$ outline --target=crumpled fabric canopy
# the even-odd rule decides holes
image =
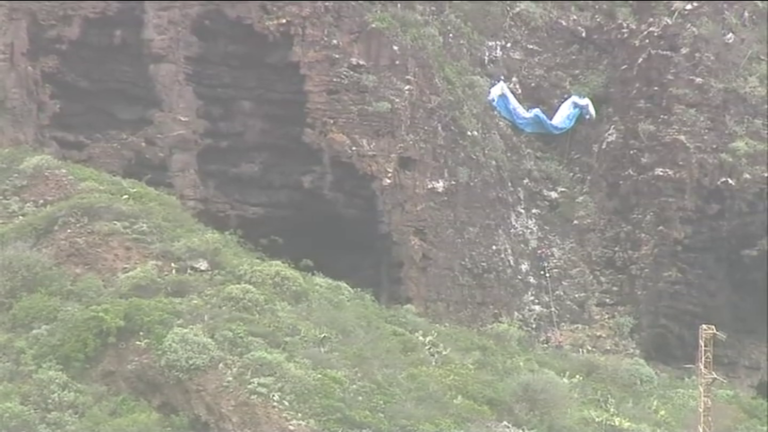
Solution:
[[[574,95],[561,104],[554,116],[550,119],[538,108],[527,110],[522,106],[504,81],[500,81],[490,89],[488,97],[489,101],[503,118],[528,133],[554,134],[561,134],[572,128],[582,114],[588,119],[594,119],[596,115],[594,107],[589,98]]]

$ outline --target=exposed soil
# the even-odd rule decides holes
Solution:
[[[123,344],[123,348],[113,350],[106,355],[94,374],[94,378],[110,385],[116,390],[139,395],[148,401],[158,412],[168,415],[182,413],[193,414],[196,421],[192,432],[309,432],[301,425],[287,420],[279,413],[277,408],[263,403],[255,403],[243,392],[224,384],[227,380],[216,371],[203,373],[191,380],[182,382],[168,377],[159,370],[150,355],[135,342]]]
[[[39,245],[40,249],[49,253],[51,257],[64,266],[71,269],[75,274],[84,274],[89,271],[106,277],[114,276],[143,264],[152,257],[152,253],[129,239],[120,236],[97,232],[90,228],[63,227],[48,237]]]
[[[481,125],[483,143],[497,140],[502,148],[473,147],[469,131],[447,112],[437,66],[426,53],[411,49],[366,20],[373,2],[0,2],[0,145],[29,145],[176,193],[201,220],[219,229],[233,229],[269,253],[298,263],[307,259],[322,273],[372,291],[382,303],[410,303],[435,318],[478,324],[503,316],[534,316],[538,329],[547,330],[553,304],[561,325],[578,324],[578,334],[595,327],[598,340],[608,319],[625,313],[638,318],[634,332],[645,357],[671,365],[690,364],[695,357],[697,324],[711,321],[730,335],[718,361],[735,377],[755,381],[766,359],[766,254],[759,246],[766,235],[766,179],[719,158],[727,145],[743,135],[764,141],[764,126],[725,124],[719,106],[726,106],[731,119],[757,119],[764,102],[728,88],[729,71],[753,58],[751,34],[764,29],[765,20],[742,2],[709,3],[662,20],[650,3],[632,2],[627,20],[605,2],[582,2],[581,10],[554,10],[551,24],[539,25],[522,9],[466,14],[487,42],[500,39],[517,48],[496,59],[491,69],[519,80],[526,104],[552,107],[570,89],[565,83],[591,78],[599,120],[555,140],[522,138],[491,118]],[[544,171],[544,156],[561,162],[593,203],[593,212],[564,221],[550,216],[566,207],[550,197],[569,193],[552,189],[556,173]],[[88,244],[88,233],[75,233],[59,240],[75,254],[80,241],[95,266],[102,255],[130,265],[141,257],[104,238],[100,244]],[[725,29],[725,17],[742,17],[737,42],[731,43],[699,26],[703,19]],[[452,7],[443,1],[403,5],[438,17]],[[479,56],[454,43],[447,52],[457,61]],[[548,249],[546,279],[540,271],[541,249]],[[568,69],[548,83],[530,80]]]
[[[76,182],[72,179],[67,174],[60,171],[51,170],[39,173],[29,179],[19,193],[19,197],[23,202],[30,203],[41,206],[65,199],[71,196],[76,190]]]

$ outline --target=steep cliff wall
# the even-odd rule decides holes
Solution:
[[[632,351],[631,328],[647,356],[673,364],[692,362],[697,324],[711,321],[732,335],[729,347],[734,370],[759,368],[765,357],[766,297],[765,102],[765,7],[763,2],[679,3],[415,2],[411,3],[365,2],[1,2],[0,7],[1,144],[41,146],[61,156],[174,191],[203,221],[222,229],[234,229],[267,252],[296,261],[309,260],[317,270],[371,291],[385,303],[409,302],[437,318],[477,323],[514,316],[541,331],[556,328],[566,344],[585,349]],[[502,73],[518,85],[525,104],[553,107],[573,90],[587,93],[596,101],[599,119],[556,139],[524,137],[495,120],[484,103],[488,74]]]

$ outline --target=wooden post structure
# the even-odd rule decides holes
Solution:
[[[712,405],[712,385],[715,380],[725,381],[717,376],[714,371],[713,358],[714,338],[725,340],[725,335],[717,331],[715,325],[702,324],[699,329],[699,343],[697,365],[697,377],[699,389],[699,401],[698,405],[699,417],[698,432],[714,432],[711,413]]]

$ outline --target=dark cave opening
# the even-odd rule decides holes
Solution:
[[[738,202],[723,186],[706,191],[706,202],[718,209],[707,216],[702,217],[717,224],[710,227],[704,225],[701,231],[710,235],[705,245],[707,251],[714,257],[710,265],[716,273],[712,273],[712,280],[720,280],[719,292],[723,294],[717,296],[707,312],[721,331],[736,335],[741,339],[764,342],[768,336],[768,264],[765,243],[768,239],[768,222],[766,218],[765,186],[753,189],[751,196],[747,195],[738,198]]]
[[[751,214],[731,215],[728,225],[712,225],[701,219],[688,220],[688,226],[696,227],[692,235],[680,244],[681,248],[666,259],[679,263],[677,268],[685,272],[684,280],[669,280],[645,299],[645,318],[640,340],[644,357],[673,367],[695,363],[698,344],[698,325],[712,324],[729,337],[722,343],[724,350],[716,361],[723,368],[738,362],[756,367],[761,360],[750,347],[763,345],[768,337],[768,256],[761,242],[766,242],[765,214],[759,209]]]
[[[169,191],[173,191],[173,185],[170,173],[165,162],[162,158],[157,158],[153,159],[141,152],[133,151],[133,156],[131,160],[124,165],[122,175],[126,177],[137,180],[153,188]]]
[[[141,35],[144,24],[144,11],[143,2],[118,2],[116,11],[110,15],[84,19],[78,39],[65,43],[60,39],[47,37],[47,28],[35,20],[31,21],[28,31],[29,45],[28,54],[34,62],[47,55],[57,55],[59,66],[57,70],[42,72],[42,78],[51,88],[51,98],[59,102],[59,109],[51,118],[51,127],[59,132],[81,134],[96,134],[114,131],[134,133],[152,124],[149,112],[160,107],[160,100],[155,91],[144,52],[144,42]],[[82,150],[63,138],[59,140],[58,135],[52,133],[51,138],[64,150]]]
[[[191,30],[200,43],[199,54],[185,59],[190,67],[187,76],[199,101],[198,117],[208,123],[202,136],[205,146],[197,153],[198,173],[202,184],[220,205],[209,205],[199,215],[200,219],[217,229],[237,229],[246,240],[271,256],[298,264],[305,260],[311,261],[315,270],[356,287],[369,290],[383,303],[400,303],[400,264],[394,256],[391,238],[381,221],[377,195],[372,186],[372,180],[358,171],[353,164],[309,146],[303,138],[307,120],[307,96],[299,64],[292,60],[293,40],[291,35],[268,35],[259,33],[250,25],[232,20],[220,11],[212,10],[201,13]]]
[[[745,340],[756,340],[764,343],[768,335],[768,260],[765,243],[768,239],[768,222],[766,218],[765,187],[758,187],[751,196],[745,196],[737,203],[729,198],[729,194],[721,187],[709,191],[706,196],[709,202],[719,206],[719,210],[709,215],[709,219],[720,222],[722,227],[721,234],[710,239],[708,249],[715,257],[712,264],[722,276],[721,289],[722,295],[717,296],[709,312],[719,329]],[[714,227],[706,230],[711,233],[717,233],[718,229]]]

